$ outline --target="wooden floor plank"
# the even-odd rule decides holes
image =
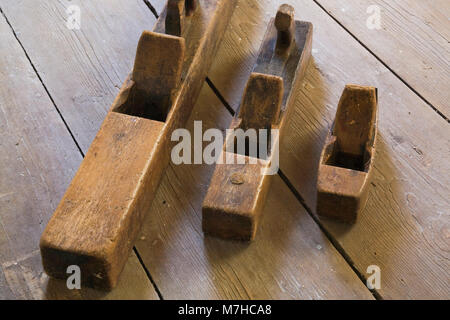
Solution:
[[[267,204],[264,210],[261,228],[254,243],[226,241],[204,236],[201,229],[201,205],[207,190],[214,166],[204,165],[177,165],[172,164],[166,172],[143,226],[142,232],[136,245],[147,268],[165,299],[364,299],[373,299],[373,296],[327,239],[279,177],[275,178]],[[224,130],[229,126],[231,116],[207,85],[205,85],[186,127],[193,133],[193,120],[203,120],[203,131],[212,127]]]
[[[448,118],[450,118],[450,91],[448,87],[450,80],[450,6],[448,0],[423,1],[409,0],[399,0],[395,1],[377,0],[348,1],[344,0],[317,0],[325,9],[404,80],[438,110]],[[368,8],[372,6],[378,6],[380,13],[381,29],[369,29],[366,24],[367,20],[375,13],[374,9],[367,13]]]
[[[92,0],[84,1],[54,0],[46,1],[22,0],[19,5],[15,0],[2,0],[1,7],[46,86],[81,148],[85,152],[95,136],[125,77],[132,69],[137,42],[144,29],[151,30],[157,20],[142,0],[123,1],[119,0]],[[72,4],[80,7],[80,30],[70,30],[66,25],[69,15],[66,11]]]
[[[82,157],[73,140],[38,78],[4,17],[0,15],[0,41],[2,48],[0,59],[1,78],[0,95],[0,196],[0,298],[34,299],[49,298],[53,299],[68,298],[134,298],[157,299],[158,297],[136,256],[132,256],[127,265],[117,289],[108,294],[91,290],[69,291],[63,281],[49,280],[43,271],[39,251],[39,241],[42,231],[64,192],[81,161]]]
[[[354,298],[369,299],[373,297],[296,201],[291,201],[293,207],[282,207],[284,202],[275,202],[275,208],[268,211],[287,213],[292,223],[298,223],[312,236],[304,239],[301,230],[294,230],[290,236],[271,248],[271,259],[265,258],[265,249],[260,245],[255,250],[248,250],[235,243],[217,243],[212,239],[203,240],[200,230],[200,216],[201,204],[213,167],[208,168],[208,175],[204,175],[204,169],[198,171],[188,167],[172,167],[165,176],[137,247],[162,290],[163,296],[183,298],[204,297],[227,297]],[[64,21],[64,4],[54,1],[36,4],[26,0],[20,10],[7,1],[3,10],[11,22],[35,66],[84,152],[93,137],[116,91],[113,87],[121,83],[130,69],[139,33],[135,24],[147,23],[147,13],[129,13],[142,5],[122,4],[118,1],[104,7],[93,2],[79,2],[82,14],[82,32],[72,34],[59,25]],[[225,108],[205,85],[202,103],[194,111],[192,119],[215,118],[208,123],[220,123],[220,128],[227,128],[231,119]],[[147,282],[136,283],[135,278],[128,279],[126,270],[121,279],[122,287],[132,291],[140,297],[150,293],[142,289]],[[211,275],[198,283],[194,268],[189,276],[180,266],[203,266],[201,270],[205,276]],[[34,262],[38,256],[37,251],[31,256],[22,257],[21,261],[32,270],[40,268],[39,262]],[[64,297],[71,297],[66,293],[61,293],[64,284],[52,282],[47,285],[53,292],[45,297],[52,298],[54,293]],[[15,279],[15,265],[8,260],[3,269],[10,273],[6,277]],[[58,193],[53,193],[55,206],[65,188],[61,187]],[[195,179],[204,181],[187,193]],[[211,243],[209,252],[201,252],[205,242]],[[128,263],[130,271],[137,259],[133,255]],[[163,235],[174,235],[173,242],[166,242]],[[83,103],[79,104],[77,99],[67,99],[75,96],[85,97]],[[121,297],[116,289],[106,297]],[[289,194],[283,184],[277,181],[282,188],[280,194]],[[78,46],[84,48],[83,44],[89,44],[89,50],[81,51]],[[41,30],[51,30],[57,25],[57,32],[48,33]],[[42,210],[48,215],[53,211],[53,207]],[[22,15],[30,17],[33,23],[26,22]],[[107,31],[114,26],[114,38]],[[274,237],[275,233],[267,226],[268,234]],[[75,160],[75,169],[81,159],[78,155]],[[37,33],[40,37],[40,44],[34,39]],[[264,285],[257,282],[258,276],[262,278]],[[258,273],[254,271],[252,266],[259,267]],[[225,256],[218,254],[220,250],[226,252]],[[166,211],[161,215],[161,204]],[[270,248],[270,237],[265,240]],[[117,7],[127,11],[121,14]],[[134,14],[131,26],[127,25]],[[273,265],[278,261],[282,262],[280,266]],[[88,297],[99,297],[92,293]],[[68,179],[74,174],[71,170]],[[58,168],[64,168],[62,162]],[[12,289],[22,288],[18,285]]]
[[[377,86],[379,90],[379,142],[373,185],[371,189],[367,206],[356,225],[350,227],[326,221],[321,222],[347,254],[361,274],[367,276],[366,272],[368,265],[379,265],[382,273],[382,287],[378,292],[384,298],[450,298],[449,263],[449,183],[449,124],[378,61],[320,8],[314,2],[300,0],[295,6],[297,18],[312,22],[314,26],[312,62],[308,71],[303,89],[299,94],[295,113],[291,120],[291,131],[281,149],[281,168],[291,182],[305,200],[308,207],[315,211],[317,167],[325,136],[332,124],[339,98],[346,83]],[[281,1],[240,1],[209,76],[211,80],[234,109],[238,106],[269,18],[274,15]]]

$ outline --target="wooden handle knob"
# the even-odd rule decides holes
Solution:
[[[284,50],[290,47],[291,44],[294,40],[295,21],[294,18],[294,8],[291,6],[286,4],[282,4],[278,10],[275,20],[275,25],[278,31],[277,48],[281,50]]]

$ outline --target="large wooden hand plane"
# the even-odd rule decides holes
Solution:
[[[289,118],[294,106],[295,92],[299,89],[307,67],[311,53],[313,27],[310,22],[294,21],[294,9],[288,5],[281,5],[275,18],[271,20],[254,69],[247,83],[239,110],[231,125],[231,132],[254,130],[260,133],[262,129],[270,132],[266,136],[258,134],[247,134],[239,149],[239,142],[236,135],[231,134],[227,137],[221,159],[224,163],[216,166],[202,209],[202,230],[207,234],[227,239],[250,240],[254,238],[269,187],[272,174],[276,174],[278,168],[269,173],[278,151],[277,145],[283,137],[287,119]],[[268,152],[261,153],[261,145],[271,146]],[[234,164],[230,164],[228,159],[235,160]]]
[[[42,235],[40,246],[44,269],[49,276],[66,279],[68,266],[75,265],[80,268],[82,284],[91,287],[110,289],[114,287],[132,249],[145,215],[149,209],[164,171],[170,159],[171,135],[174,129],[182,127],[189,116],[201,89],[208,71],[236,4],[236,0],[170,0],[152,32],[144,31],[139,41],[133,71],[124,83],[78,171]]]

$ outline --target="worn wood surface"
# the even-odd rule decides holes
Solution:
[[[449,273],[448,213],[449,149],[449,124],[370,54],[314,3],[307,1],[302,1],[295,5],[296,12],[302,12],[299,18],[314,21],[313,69],[309,67],[305,83],[296,103],[296,112],[292,115],[290,137],[281,148],[281,169],[303,198],[311,210],[315,207],[317,171],[320,155],[326,134],[331,126],[339,97],[346,83],[377,86],[379,95],[379,146],[376,156],[379,160],[375,166],[373,186],[370,191],[369,200],[359,222],[352,227],[326,221],[320,221],[362,276],[366,276],[367,266],[378,265],[381,269],[383,279],[381,289],[376,291],[384,298],[448,298],[450,294]],[[243,90],[264,31],[261,21],[269,21],[271,11],[281,3],[276,1],[241,1],[232,20],[232,27],[226,34],[220,51],[210,73],[210,78],[231,106],[236,109],[239,94]],[[229,77],[213,76],[225,71],[229,70]]]
[[[185,231],[186,227],[180,222],[190,218],[184,212],[193,213],[186,201],[186,192],[192,184],[189,168],[187,168],[188,173],[180,180],[169,171],[168,176],[164,178],[157,196],[159,200],[154,203],[160,213],[162,208],[173,208],[167,218],[158,216],[157,226],[165,234],[171,234],[173,230],[177,230],[179,237],[173,245],[169,244],[156,252],[158,264],[151,263],[156,267],[153,271],[159,274],[163,273],[163,280],[168,280],[163,294],[168,297],[191,298],[201,295],[203,297],[225,297],[229,296],[246,297],[242,287],[236,287],[248,275],[271,279],[265,288],[256,283],[251,284],[251,295],[258,297],[317,298],[337,297],[350,298],[372,298],[368,291],[356,277],[338,254],[323,237],[319,230],[301,208],[294,202],[294,211],[299,210],[302,214],[302,220],[306,219],[307,223],[304,229],[308,232],[314,231],[317,240],[311,242],[310,238],[303,239],[302,232],[297,231],[291,243],[292,250],[296,250],[296,243],[302,243],[306,241],[308,250],[313,255],[313,259],[307,254],[301,258],[292,260],[291,253],[284,254],[284,268],[278,274],[275,267],[265,271],[262,266],[259,273],[254,274],[250,268],[241,273],[240,279],[233,276],[232,282],[228,282],[228,272],[239,269],[240,262],[232,269],[223,267],[221,261],[224,257],[216,257],[214,263],[205,253],[198,259],[196,252],[183,249],[188,247],[198,248],[202,246],[202,240],[197,237],[186,243],[182,241],[187,237],[192,237],[192,233]],[[98,291],[83,293],[64,290],[64,283],[56,280],[49,282],[48,287],[53,288],[50,294],[48,288],[45,297],[52,298],[56,297],[65,298],[77,297],[86,298],[124,298],[128,297],[139,298],[149,298],[154,296],[146,293],[145,286],[147,282],[143,279],[126,277],[128,266],[133,266],[137,260],[135,257],[129,260],[123,275],[117,287],[106,296]],[[213,123],[219,123],[221,119],[226,121],[220,128],[226,128],[230,119],[228,113],[210,91],[206,87],[207,96],[204,100],[203,114],[209,116],[211,105],[219,105],[215,110],[220,110],[221,116],[216,117]],[[71,69],[53,68],[56,61],[51,64],[39,64],[41,74],[45,74],[47,79],[64,78],[71,76]],[[207,290],[202,290],[204,282],[196,283],[197,278],[194,269],[200,260],[204,265],[203,274],[209,270],[213,270],[219,277],[209,279]],[[162,237],[159,232],[149,235],[141,235],[138,240],[143,242],[139,251],[143,251],[150,255],[153,248]],[[195,190],[188,195],[188,199],[196,199],[198,222],[197,227],[200,231],[200,207],[212,169],[210,168],[209,175],[202,178],[202,194],[198,194]],[[72,90],[85,90],[85,87],[73,87],[70,83],[67,87],[59,83],[52,83],[60,88],[52,93],[63,95]],[[255,264],[255,257],[261,257],[259,261],[264,261],[264,250],[261,246],[257,253],[251,254],[247,259],[251,265]],[[56,47],[52,52],[59,63],[74,55],[66,55]],[[23,286],[32,286],[33,282],[24,279],[23,283],[12,282],[11,288],[16,291],[20,291]],[[29,269],[36,270],[43,278],[39,253],[35,252],[34,258],[38,261]],[[121,58],[120,62],[128,61],[129,65],[122,74],[124,79],[131,66],[133,53]],[[65,22],[60,16],[47,16],[57,20],[39,20],[41,24],[50,22],[55,25]],[[173,268],[179,265],[188,265],[191,277],[187,278],[183,270]],[[20,223],[14,224],[8,222],[9,230],[13,232],[22,226]],[[54,207],[67,186],[63,186],[53,202]],[[28,36],[32,35],[31,29],[21,29],[20,37],[26,36],[25,32],[29,32]],[[169,255],[165,256],[164,252],[173,248],[178,255]],[[80,132],[86,140],[91,131],[97,131],[93,129]],[[32,53],[39,48],[29,45],[25,48]],[[281,242],[279,247],[273,249],[278,258],[282,246]],[[183,206],[173,207],[170,203],[176,203],[181,199]],[[314,280],[322,277],[326,270],[325,280],[318,282]],[[96,15],[95,11],[85,11],[91,17]],[[64,45],[60,46],[64,48],[70,47],[71,39]],[[193,117],[199,119],[199,112],[194,110]],[[172,188],[172,183],[179,186],[178,192]],[[6,291],[7,296],[12,298],[12,291]],[[303,280],[303,274],[308,274],[312,276]],[[91,42],[96,42],[96,38],[88,38]],[[124,35],[117,30],[117,37]],[[304,252],[301,246],[297,252]],[[237,248],[233,250],[237,253],[241,250]],[[41,58],[36,54],[33,58]],[[297,270],[301,263],[301,271]],[[286,187],[283,193],[288,193]],[[90,93],[84,91],[85,96]],[[109,98],[113,98],[115,91]],[[34,244],[37,245],[37,236]],[[11,172],[16,172],[14,167]],[[70,182],[67,178],[66,185]],[[308,281],[303,284],[298,282]],[[129,10],[133,5],[129,4]],[[28,132],[31,136],[34,132]],[[76,167],[72,171],[73,176]],[[3,284],[3,276],[0,280]],[[20,297],[17,293],[14,297]],[[117,25],[118,30],[122,27]],[[171,199],[167,201],[162,199]]]
[[[156,32],[144,31],[141,36],[137,48],[136,56],[132,73],[130,77],[133,83],[128,97],[114,106],[112,111],[129,114],[133,116],[155,120],[155,121],[166,122],[170,111],[175,108],[174,102],[176,101],[180,83],[182,80],[181,75],[184,65],[184,61],[188,59],[186,56],[186,41],[193,41],[179,36],[172,36]]]
[[[353,85],[346,85],[339,102],[332,128],[326,138],[324,146],[320,157],[318,166],[316,211],[318,215],[335,219],[344,222],[355,223],[360,212],[364,209],[367,199],[375,158],[377,130],[377,89],[372,87]]]
[[[192,298],[233,297],[339,298],[356,297],[371,298],[368,291],[349,269],[341,254],[365,277],[367,265],[377,264],[381,267],[382,287],[378,292],[383,298],[448,298],[448,182],[448,132],[442,119],[422,110],[431,109],[380,64],[316,5],[308,1],[295,2],[299,19],[313,21],[315,28],[313,54],[315,60],[306,77],[307,81],[299,94],[293,127],[297,133],[298,144],[291,144],[293,154],[302,156],[303,161],[297,162],[295,179],[305,183],[303,195],[310,206],[314,204],[316,166],[324,140],[332,121],[345,82],[378,86],[384,94],[380,96],[381,120],[389,125],[381,128],[379,154],[387,159],[375,172],[374,202],[368,201],[369,213],[362,213],[363,222],[349,229],[334,223],[325,225],[340,252],[333,248],[283,183],[276,177],[272,185],[258,239],[269,239],[247,247],[201,236],[200,207],[213,168],[201,166],[178,167],[169,167],[158,191],[153,205],[158,215],[146,223],[138,241],[139,251],[164,297]],[[79,3],[85,28],[78,32],[67,30],[65,8],[75,1],[47,2],[1,0],[0,4],[57,105],[65,106],[64,118],[76,135],[82,150],[87,150],[120,86],[131,68],[136,43],[141,31],[152,27],[155,20],[142,1],[83,1]],[[240,0],[209,76],[232,107],[238,106],[266,28],[265,24],[281,2]],[[33,264],[15,263],[27,259],[27,254],[2,260],[7,266],[0,269],[0,285],[9,284],[0,290],[0,297],[22,298],[43,297],[29,292],[36,284],[35,278],[43,276],[38,252],[34,252]],[[35,178],[22,185],[14,196],[21,197],[14,205],[14,216],[19,208],[27,212],[22,219],[2,218],[0,257],[4,258],[7,235],[35,228],[28,209],[35,206],[29,202],[30,194],[43,198],[42,189]],[[131,281],[125,281],[126,270],[117,288],[105,296],[96,292],[83,293],[86,298],[130,297],[149,298],[147,282],[133,271]],[[56,183],[61,183],[60,172],[67,174],[67,161],[76,156],[59,151],[55,154],[41,147],[32,164],[37,166],[35,177],[44,169],[35,159],[45,157],[45,164],[61,161],[60,170],[45,170]],[[44,295],[64,297],[80,297],[79,292],[64,292],[64,283],[43,281]],[[23,133],[32,145],[43,140],[42,133],[34,128]],[[51,204],[55,207],[78,164],[53,197]],[[209,90],[204,89],[207,108],[219,103]],[[2,165],[13,178],[26,170]],[[197,119],[210,117],[210,111],[193,111]],[[17,85],[22,95],[31,88],[20,81]],[[166,1],[152,0],[152,5],[159,11]],[[41,230],[35,234],[36,241],[20,239],[36,246]],[[222,115],[208,121],[219,123],[227,114]],[[408,22],[405,15],[396,20],[400,25]],[[125,269],[139,261],[132,256]],[[264,228],[269,218],[275,231]],[[18,150],[18,156],[26,158],[27,150]],[[287,214],[286,225],[278,213]],[[63,148],[52,143],[50,149]],[[434,7],[430,5],[427,10],[433,14]],[[228,122],[218,126],[228,128]],[[51,212],[46,206],[41,212]],[[30,269],[36,276],[30,278]],[[438,45],[431,50],[441,50]]]
[[[147,215],[136,246],[164,299],[268,299],[284,298],[289,299],[325,299],[329,298],[350,299],[373,299],[369,291],[353,272],[280,179],[275,177],[263,214],[263,220],[256,241],[251,244],[222,240],[204,236],[201,227],[201,206],[214,170],[214,165],[177,165],[171,164],[166,171],[150,210],[153,214]],[[195,120],[202,120],[204,131],[212,127],[224,130],[229,126],[232,117],[206,84],[187,123],[187,127],[192,134]]]
[[[2,54],[0,54],[1,83],[0,90],[0,220],[0,299],[40,299],[44,298],[57,299],[127,298],[158,299],[157,294],[134,253],[129,259],[116,292],[108,294],[85,289],[73,291],[67,289],[65,282],[49,279],[43,271],[39,250],[39,238],[47,222],[80,163],[82,156],[33,69],[3,16],[0,16],[0,41],[2,45]]]
[[[218,164],[210,184],[210,188],[204,200],[202,211],[202,225],[205,233],[228,239],[251,240],[255,237],[262,211],[270,185],[271,176],[277,172],[268,172],[273,165],[278,166],[278,147],[271,147],[275,150],[268,150],[268,145],[277,146],[283,138],[287,119],[293,111],[295,92],[299,89],[310,60],[313,28],[312,23],[295,20],[293,7],[283,4],[278,10],[275,18],[270,20],[254,69],[246,85],[239,111],[231,124],[231,130],[254,130],[255,136],[246,138],[245,143],[234,135],[228,136],[224,148],[224,164]],[[274,129],[280,131],[276,134],[268,132],[264,151],[259,148],[262,144],[260,134],[260,130]],[[236,156],[238,160],[235,165],[229,165],[227,159],[232,159]]]
[[[83,152],[87,151],[127,75],[132,69],[138,40],[143,30],[152,30],[157,20],[142,0],[123,1],[116,0],[81,1],[77,0],[53,0],[45,1],[23,0],[19,2],[12,0],[1,0],[0,5],[48,90],[51,96]],[[66,10],[70,5],[79,5],[81,17],[81,30],[70,30],[66,25],[68,18]]]
[[[359,1],[333,0],[318,0],[316,1],[346,28],[404,81],[428,101],[431,105],[448,118],[450,118],[450,92],[448,84],[450,80],[450,3],[446,0],[421,1],[411,0],[365,0]],[[375,14],[374,7],[368,14],[367,10],[371,6],[378,6],[380,13],[380,29],[368,29],[367,20],[374,22],[370,17]]]
[[[272,126],[279,124],[279,120],[283,95],[283,78],[269,74],[252,73],[246,86],[239,112],[230,125],[231,130],[242,130],[243,135],[253,129],[254,136],[239,137],[234,134],[227,135],[223,148],[221,164],[217,164],[209,185],[208,191],[202,205],[202,229],[206,234],[226,239],[251,240],[255,237],[262,211],[270,185],[271,175],[263,175],[271,163],[269,151],[270,141],[278,138],[270,132],[266,133],[265,142],[260,141],[260,130],[271,130]],[[266,147],[264,151],[258,147],[265,143]]]
[[[126,262],[140,228],[141,222],[147,210],[143,209],[151,203],[153,190],[157,188],[156,176],[162,169],[161,150],[155,147],[163,127],[163,123],[110,111],[75,176],[42,235],[40,245],[44,269],[48,275],[62,279],[67,279],[66,268],[73,264],[80,267],[84,286],[110,289],[116,286],[120,274]],[[152,170],[148,171],[150,161]]]
[[[165,14],[161,16],[154,29],[159,32],[144,31],[138,43],[134,67],[130,79],[126,80],[104,121],[81,166],[44,232],[40,244],[44,268],[49,276],[66,279],[66,270],[69,265],[79,265],[85,286],[110,290],[115,287],[140,229],[142,220],[148,210],[163,173],[170,160],[171,133],[182,126],[189,116],[202,86],[208,70],[233,11],[236,2],[228,0],[205,0],[200,2],[196,12],[187,17],[181,12],[189,26],[179,32],[182,37],[164,34],[168,25]]]

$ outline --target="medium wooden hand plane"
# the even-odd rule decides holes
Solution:
[[[169,0],[155,27],[153,32],[144,31],[139,41],[133,71],[124,83],[78,171],[42,235],[40,246],[44,269],[48,275],[58,278],[67,278],[67,266],[76,265],[80,267],[82,284],[87,286],[106,289],[114,288],[131,251],[145,215],[149,209],[164,171],[170,159],[171,135],[174,129],[182,127],[189,116],[197,98],[236,4],[236,0]]]
[[[224,164],[217,164],[202,209],[202,225],[204,233],[228,239],[249,240],[254,238],[271,179],[271,174],[276,174],[278,167],[268,174],[278,152],[277,146],[283,137],[286,123],[294,107],[295,93],[299,89],[310,59],[313,27],[310,22],[294,21],[294,9],[288,5],[281,5],[275,18],[270,21],[256,64],[246,86],[239,110],[231,125],[231,132],[254,130],[260,133],[264,130],[269,134],[249,134],[245,136],[240,148],[235,134],[228,135],[224,147],[223,153],[220,157]],[[261,153],[261,145],[270,146],[266,152]],[[230,160],[234,160],[234,164],[230,164]]]
[[[367,198],[370,179],[374,161],[377,130],[377,89],[373,87],[366,87],[354,85],[347,85],[341,97],[333,126],[327,137],[321,156],[319,165],[317,190],[317,214],[350,223],[356,222],[358,213],[364,208]]]

